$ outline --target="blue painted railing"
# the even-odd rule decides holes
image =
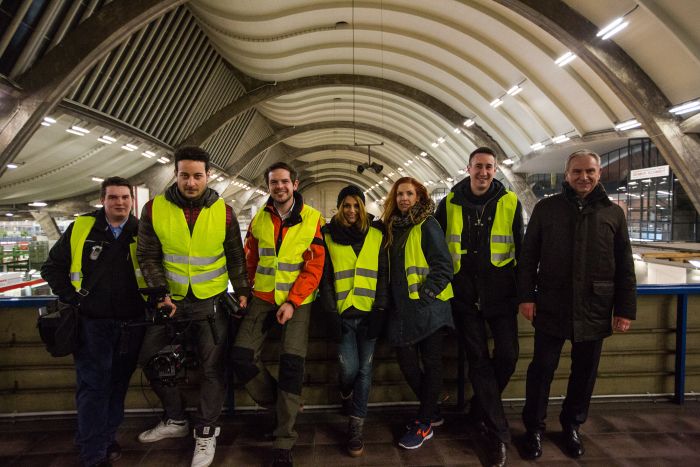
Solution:
[[[687,328],[688,296],[700,294],[700,284],[690,284],[668,285],[663,285],[639,285],[637,288],[637,295],[676,295],[677,299],[676,314],[676,342],[675,367],[674,402],[680,404],[684,404],[686,367],[686,350]]]

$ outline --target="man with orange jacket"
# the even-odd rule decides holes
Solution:
[[[265,173],[270,196],[265,206],[252,219],[245,240],[246,264],[249,276],[253,281],[253,296],[248,305],[248,311],[240,326],[232,353],[233,364],[236,375],[256,402],[263,407],[275,408],[276,417],[272,466],[293,466],[291,450],[298,436],[293,427],[301,404],[301,394],[307,348],[311,304],[314,299],[323,271],[325,251],[320,227],[325,223],[320,213],[304,203],[301,195],[296,191],[299,183],[296,171],[283,161],[269,167]],[[273,325],[281,325],[281,343],[278,380],[274,379],[260,360],[261,350],[268,332]]]

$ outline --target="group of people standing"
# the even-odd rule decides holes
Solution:
[[[572,372],[560,419],[569,455],[579,458],[584,449],[577,429],[586,419],[604,336],[628,329],[635,316],[635,280],[630,246],[623,211],[609,200],[600,183],[600,158],[590,151],[579,151],[568,158],[563,193],[537,203],[523,243],[522,209],[516,196],[494,178],[498,162],[493,151],[482,146],[469,155],[468,177],[456,184],[436,208],[424,185],[409,176],[397,179],[387,196],[381,220],[366,211],[364,193],[352,184],[339,192],[336,213],[326,225],[320,213],[303,202],[296,171],[284,162],[273,164],[265,172],[270,198],[252,219],[243,244],[235,214],[208,186],[209,155],[199,147],[182,147],[175,152],[175,184],[146,204],[138,221],[130,214],[133,198],[129,181],[114,176],[102,182],[102,210],[77,218],[52,249],[41,273],[62,301],[80,305],[83,342],[76,354],[78,423],[76,439],[83,465],[108,466],[121,456],[115,433],[123,418],[125,390],[138,361],[144,366],[169,341],[164,326],[131,327],[128,322],[142,318],[144,305],[137,289],[145,285],[166,290],[157,303],[175,319],[186,319],[200,362],[201,374],[198,409],[188,420],[181,394],[175,385],[162,383],[157,372],[144,371],[165,409],[161,422],[138,436],[145,443],[195,434],[192,467],[204,467],[212,464],[220,428],[217,424],[226,392],[225,365],[230,362],[238,380],[258,404],[274,415],[272,466],[292,466],[296,416],[300,409],[312,303],[318,294],[330,335],[338,340],[340,396],[348,422],[347,452],[354,457],[364,454],[363,429],[370,393],[375,345],[382,334],[395,349],[399,366],[420,404],[397,444],[406,449],[418,449],[444,421],[438,403],[442,389],[442,352],[445,333],[454,328],[465,349],[474,393],[469,416],[483,434],[489,465],[505,465],[510,433],[500,397],[518,362],[517,310],[535,326],[535,353],[527,375],[526,404],[522,415],[527,431],[523,452],[530,458],[539,457],[550,386],[564,340],[572,340]],[[228,318],[218,302],[230,282],[244,315],[227,348]],[[280,327],[279,372],[275,379],[263,365],[260,354],[271,328]],[[101,259],[109,259],[109,271],[93,284]],[[488,337],[494,338],[493,352],[489,352]],[[83,278],[92,286],[82,289]]]

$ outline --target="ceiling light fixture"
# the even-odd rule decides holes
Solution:
[[[495,99],[489,105],[495,108],[496,108],[503,104],[503,100],[499,97]]]
[[[531,149],[536,151],[537,150],[543,149],[545,146],[546,145],[541,142],[538,142],[531,145]]]
[[[104,181],[104,179],[102,178],[96,177],[92,177],[91,180],[96,182],[100,182],[100,183]]]
[[[619,123],[615,126],[615,130],[620,131],[625,131],[634,128],[640,127],[641,125],[642,124],[635,119],[631,119],[624,122]]]
[[[66,132],[79,136],[84,136],[85,134],[79,131],[72,129],[73,128],[69,128],[65,130]]]
[[[426,151],[421,151],[420,154],[420,156],[425,157],[429,156],[428,155]]]
[[[514,164],[514,160],[510,158],[507,158],[503,160],[503,164],[509,166],[510,166]]]
[[[516,85],[512,87],[508,90],[506,91],[507,95],[514,96],[520,93],[523,89],[519,84],[516,84]]]
[[[700,110],[700,99],[690,101],[671,108],[668,111],[676,115],[680,115],[691,112],[695,111]]]
[[[29,203],[28,206],[37,207],[43,207],[47,206],[47,203],[39,201],[34,201],[36,202]]]
[[[473,126],[475,122],[473,118],[469,118],[465,120],[463,124],[465,127],[469,127]]]
[[[570,51],[567,51],[566,53],[555,60],[555,64],[559,66],[560,67],[562,67],[566,65],[575,59],[577,56]]]
[[[138,146],[135,145],[130,143],[124,144],[121,148],[127,151],[132,152],[138,149]]]
[[[559,144],[570,140],[570,138],[565,134],[560,134],[562,135],[555,136],[551,138],[551,141],[555,144]]]
[[[148,150],[141,153],[145,157],[150,159],[151,158],[155,157],[157,155],[153,152]]]
[[[43,121],[49,124],[49,125],[52,124],[56,123],[56,120],[53,118],[46,116],[43,119]]]
[[[14,169],[18,168],[21,164],[17,163],[9,163],[6,165],[7,169]]]

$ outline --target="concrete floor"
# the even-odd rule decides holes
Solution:
[[[581,429],[587,453],[579,460],[570,459],[561,451],[557,422],[558,406],[553,403],[550,412],[552,431],[545,436],[543,456],[535,462],[523,461],[518,452],[519,440],[524,431],[519,416],[520,407],[514,406],[506,408],[515,442],[509,448],[509,465],[572,466],[700,466],[700,401],[691,400],[681,407],[668,402],[594,403],[588,421]],[[295,466],[461,466],[480,465],[483,455],[480,438],[466,423],[464,417],[445,408],[446,423],[437,429],[434,437],[417,450],[408,451],[397,447],[396,441],[403,432],[403,425],[411,419],[413,409],[404,407],[391,409],[372,409],[365,428],[365,456],[356,459],[350,458],[344,451],[345,418],[336,413],[307,411],[299,416],[298,423],[299,441],[294,450]],[[0,421],[0,466],[77,466],[77,454],[72,442],[74,419],[56,419],[36,421],[18,419]],[[219,439],[214,466],[262,466],[268,461],[270,445],[262,436],[269,426],[269,417],[263,414],[243,413],[222,418],[222,433]],[[118,467],[143,466],[189,467],[193,445],[191,438],[165,440],[151,445],[141,445],[136,439],[137,434],[157,422],[156,415],[127,417],[118,435],[123,449],[123,457],[114,465]]]

